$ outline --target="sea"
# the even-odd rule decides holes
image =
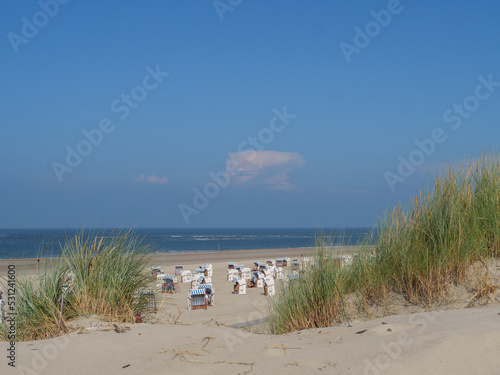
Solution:
[[[130,230],[151,247],[151,252],[167,253],[176,252],[199,251],[235,250],[285,248],[314,247],[319,239],[325,239],[333,245],[357,245],[369,234],[371,228],[320,229],[306,228],[267,228],[259,229],[241,228],[219,229],[212,228],[200,229],[178,229],[142,228]],[[0,259],[19,258],[33,258],[49,256],[59,256],[65,240],[83,231],[85,236],[90,232],[107,237],[115,236],[127,230],[122,228],[90,229],[77,229],[73,228],[59,229],[0,229]]]

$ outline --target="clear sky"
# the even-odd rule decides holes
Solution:
[[[291,0],[149,1],[3,0],[0,7],[0,227],[121,227],[334,227],[372,226],[384,208],[415,193],[440,165],[476,157],[500,142],[500,3],[459,0],[451,2],[410,1],[313,1]]]

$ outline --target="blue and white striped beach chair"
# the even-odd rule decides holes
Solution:
[[[192,289],[189,291],[188,300],[188,310],[207,309],[207,301],[205,296],[206,294],[204,287],[203,289]]]

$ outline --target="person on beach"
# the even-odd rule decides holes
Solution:
[[[233,294],[238,294],[238,292],[239,284],[237,280],[233,288]]]
[[[251,280],[248,280],[248,282],[247,286],[250,288],[254,288],[256,286],[258,277],[258,272],[254,272],[253,271]]]
[[[206,292],[205,297],[207,305],[210,305],[211,295],[211,290],[208,288],[205,289]]]
[[[39,265],[40,261],[40,258],[37,258],[37,262]]]

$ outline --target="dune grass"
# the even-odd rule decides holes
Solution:
[[[307,271],[293,288],[284,287],[270,305],[270,327],[272,333],[282,333],[297,329],[332,325],[343,320],[338,305],[341,294],[344,298],[350,294],[356,294],[365,304],[385,304],[391,292],[401,295],[408,301],[427,307],[445,298],[449,285],[460,285],[467,276],[467,271],[472,263],[500,256],[500,157],[492,152],[469,165],[450,169],[437,177],[432,188],[427,190],[423,189],[406,207],[400,204],[382,216],[374,234],[361,245],[360,258],[350,266],[338,269],[321,261],[324,257],[324,245],[320,244],[316,260],[316,267]]]
[[[281,284],[276,297],[270,300],[270,311],[269,324],[273,333],[282,333],[307,328],[315,328],[328,326],[334,323],[341,323],[343,305],[342,296],[347,292],[343,290],[337,290],[336,286],[344,287],[348,285],[345,279],[346,273],[341,269],[333,265],[332,261],[325,261],[325,257],[329,257],[326,243],[317,244],[316,263],[308,271],[300,273],[299,278],[290,280],[287,284]]]
[[[62,246],[62,255],[56,264],[34,276],[20,278],[17,287],[17,317],[16,328],[18,341],[34,340],[54,337],[60,329],[61,334],[68,331],[65,322],[82,315],[98,315],[118,322],[135,322],[135,314],[143,311],[144,301],[140,292],[151,287],[151,280],[146,271],[150,248],[131,232],[122,232],[112,236],[105,236],[101,233],[93,232],[85,234],[83,230],[72,238],[67,238]],[[0,330],[0,339],[6,340],[5,324]],[[62,320],[60,325],[60,315],[63,292],[65,296],[62,313]]]

